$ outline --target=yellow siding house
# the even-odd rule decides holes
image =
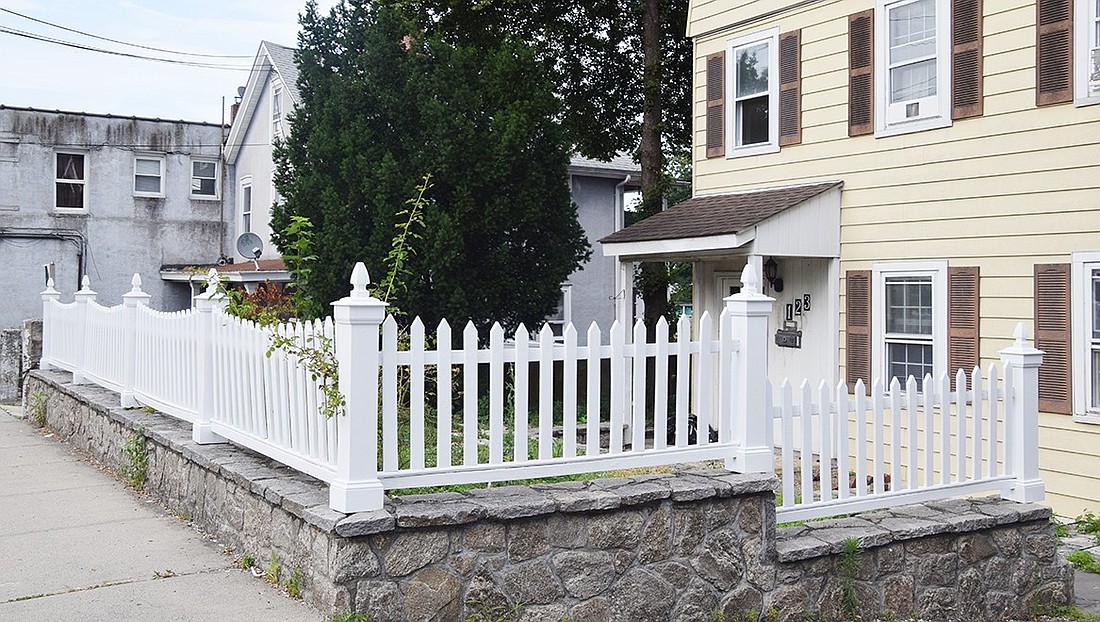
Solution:
[[[994,363],[1011,342],[1015,324],[1025,322],[1046,354],[1041,374],[1040,459],[1049,502],[1060,515],[1100,510],[1100,6],[1095,0],[693,0],[687,29],[694,42],[694,198],[603,240],[604,252],[621,260],[688,259],[695,263],[696,310],[717,310],[746,263],[754,263],[777,300],[771,328],[800,333],[800,343],[771,344],[770,375],[827,380],[916,376]]]

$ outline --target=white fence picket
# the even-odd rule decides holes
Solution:
[[[564,351],[563,370],[563,409],[562,456],[567,458],[577,456],[578,399],[577,390],[578,381],[577,374],[577,333],[572,323],[568,323],[563,330]]]
[[[585,455],[594,457],[600,453],[601,391],[601,358],[599,354],[599,345],[601,341],[601,333],[596,323],[592,322],[586,334],[587,347],[586,370],[587,375],[586,390],[586,442]]]
[[[643,321],[639,319],[635,323],[633,331],[633,362],[632,379],[633,383],[632,394],[631,424],[630,428],[632,433],[631,444],[632,451],[640,451],[644,449],[645,442],[647,397],[647,384],[646,369],[647,357],[645,353],[646,335],[646,328]]]
[[[538,456],[540,460],[547,460],[553,458],[553,399],[554,365],[553,356],[554,336],[552,330],[548,324],[544,324],[539,335],[539,384],[538,425]]]

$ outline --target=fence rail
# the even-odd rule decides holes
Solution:
[[[862,380],[855,387],[782,383],[777,393],[767,379],[766,358],[771,299],[761,294],[751,266],[742,274],[743,292],[729,297],[719,318],[702,313],[693,333],[686,317],[673,328],[662,319],[650,340],[641,322],[629,327],[616,323],[605,333],[593,324],[581,344],[576,328],[567,324],[560,340],[546,327],[532,335],[523,325],[509,335],[497,324],[484,336],[470,323],[457,336],[445,320],[430,335],[418,318],[403,336],[382,302],[368,295],[366,270],[357,264],[350,295],[334,304],[334,318],[266,327],[228,315],[213,274],[192,310],[170,313],[151,310],[137,274],[120,307],[100,307],[86,279],[72,303],[62,303],[51,282],[43,294],[43,367],[71,370],[75,383],[94,382],[120,391],[124,407],[145,404],[192,423],[196,443],[234,441],[329,483],[331,507],[344,513],[381,508],[388,489],[521,479],[704,460],[722,460],[728,470],[774,473],[776,447],[780,448],[779,520],[797,520],[987,490],[1026,502],[1043,498],[1037,463],[1037,371],[1043,354],[1027,345],[1021,325],[1014,346],[1001,352],[1001,365],[956,375],[954,391],[949,376],[872,386],[869,397]],[[346,414],[331,419],[323,414],[322,380],[298,360],[295,348],[272,348],[273,335],[296,346],[331,348],[335,355]]]

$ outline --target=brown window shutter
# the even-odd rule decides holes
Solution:
[[[957,119],[980,116],[983,112],[983,5],[982,0],[953,0],[952,5],[952,118]]]
[[[782,146],[801,143],[801,119],[800,86],[801,82],[800,59],[800,29],[779,35],[779,74],[780,78],[779,93],[779,144]]]
[[[1071,378],[1070,293],[1070,264],[1036,264],[1034,268],[1034,299],[1035,347],[1045,352],[1039,372],[1039,409],[1044,412],[1070,414],[1072,405]]]
[[[870,270],[853,270],[846,272],[846,337],[845,360],[846,381],[850,391],[854,389],[855,383],[860,379],[864,380],[869,395],[871,380],[871,280],[872,276]]]
[[[1069,102],[1073,100],[1073,51],[1072,30],[1073,0],[1037,0],[1036,8],[1037,22],[1036,57],[1036,106]]]
[[[725,156],[725,138],[724,134],[725,120],[725,90],[724,81],[725,53],[721,52],[706,56],[706,158]]]
[[[948,272],[948,372],[951,376],[953,388],[955,375],[960,368],[969,376],[974,368],[979,366],[979,322],[980,318],[979,309],[980,300],[979,287],[979,267],[949,267]]]
[[[849,102],[849,136],[872,134],[874,130],[874,87],[873,82],[874,46],[873,38],[874,10],[870,9],[849,16]]]

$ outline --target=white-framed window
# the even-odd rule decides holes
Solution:
[[[191,161],[192,170],[191,183],[191,198],[208,199],[218,199],[218,161],[214,159],[200,159],[196,158]]]
[[[572,284],[567,282],[562,284],[561,289],[561,296],[553,314],[546,318],[546,323],[550,325],[556,337],[563,337],[565,326],[572,322]]]
[[[877,0],[875,18],[875,134],[882,136],[949,126],[952,122],[950,89],[951,81],[951,8],[948,0]]]
[[[727,116],[727,157],[734,157],[779,151],[779,119],[778,108],[779,82],[778,36],[780,31],[776,28],[731,40],[727,44],[727,87],[726,100],[729,106]]]
[[[1100,0],[1075,0],[1075,14],[1074,18],[1075,30],[1074,37],[1076,42],[1075,59],[1075,100],[1078,106],[1100,103]]]
[[[57,152],[55,159],[55,199],[54,204],[56,209],[67,211],[85,211],[87,207],[87,187],[88,159],[86,153],[64,152]]]
[[[1075,419],[1100,424],[1100,252],[1073,253],[1071,267],[1071,338],[1073,402],[1073,412]]]
[[[144,197],[164,197],[164,183],[165,159],[164,155],[144,154],[139,154],[134,156],[134,195]]]
[[[924,374],[936,376],[947,368],[947,261],[923,261],[919,262],[894,262],[874,264],[872,271],[872,297],[873,328],[872,353],[873,377],[882,378],[885,385],[895,376],[903,385],[911,374],[917,381],[918,387],[922,387]]]
[[[271,103],[272,121],[272,137],[282,137],[282,130],[281,125],[283,116],[282,111],[283,89],[281,84],[276,82],[272,86],[271,95],[272,99]]]
[[[240,186],[240,200],[241,228],[239,233],[252,232],[252,182],[251,177],[246,177],[241,179]]]

